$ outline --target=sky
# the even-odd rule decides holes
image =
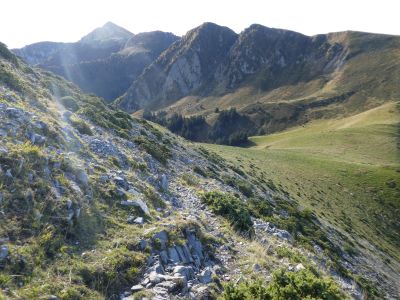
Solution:
[[[183,35],[189,30],[205,22],[212,22],[229,27],[235,31],[240,32],[255,22],[270,27],[288,29],[309,35],[348,30],[353,30],[400,35],[400,0],[336,0],[332,1],[320,0],[242,0],[238,1],[234,0],[144,0],[140,1],[134,0],[2,0],[0,16],[0,40],[11,48],[15,48],[36,42],[43,41],[74,42],[94,29],[109,21],[116,23],[134,33],[156,30],[172,32],[177,35]]]

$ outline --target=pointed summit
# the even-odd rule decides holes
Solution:
[[[121,40],[125,41],[132,37],[134,34],[123,28],[111,22],[107,22],[101,27],[97,28],[82,38],[79,42],[88,44],[96,42],[103,42],[109,40]]]

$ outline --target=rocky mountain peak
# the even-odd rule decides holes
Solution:
[[[232,45],[234,41],[237,37],[237,35],[234,31],[227,27],[218,25],[210,22],[207,22],[189,31],[183,38],[183,42],[187,42],[192,45],[198,45],[209,46],[213,43],[219,43],[219,45],[223,45],[225,43],[229,45]],[[204,45],[205,43],[209,43],[210,44]]]
[[[136,50],[143,49],[152,49],[152,51],[160,53],[170,46],[175,41],[179,40],[179,37],[171,33],[159,31],[152,31],[150,32],[146,32],[137,34],[131,37],[125,44],[124,49]]]
[[[81,38],[79,42],[82,43],[93,43],[100,42],[108,40],[126,40],[133,36],[133,33],[111,22],[108,22],[101,27],[97,28],[82,38]]]

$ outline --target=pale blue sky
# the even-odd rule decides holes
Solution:
[[[356,30],[400,35],[400,0],[394,0],[337,0],[333,1],[315,0],[277,0],[273,1],[265,0],[247,0],[243,1],[209,0],[148,0],[142,1],[130,0],[5,0],[1,2],[0,31],[0,41],[6,43],[10,48],[17,47],[40,41],[63,41],[67,42],[76,41],[85,34],[109,21],[113,22],[135,33],[154,30],[160,30],[172,32],[178,35],[182,35],[190,29],[197,26],[206,21],[210,21],[227,26],[239,32],[253,23],[259,23],[266,26],[294,30],[308,35],[347,30]]]

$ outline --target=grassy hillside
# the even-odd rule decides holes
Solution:
[[[356,115],[342,119],[320,120],[273,135],[253,137],[254,146],[247,149],[215,145],[206,145],[224,157],[237,162],[250,172],[270,181],[282,189],[286,190],[306,208],[310,208],[315,211],[321,220],[326,221],[354,240],[354,245],[345,245],[350,255],[358,251],[370,250],[375,253],[398,274],[400,255],[400,226],[398,219],[400,208],[400,176],[399,127],[400,116],[397,105],[393,101]]]

